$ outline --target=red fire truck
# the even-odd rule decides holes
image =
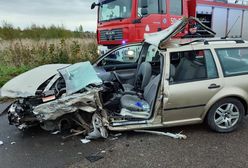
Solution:
[[[144,34],[149,33],[156,32],[166,28],[173,24],[177,20],[183,16],[193,16],[198,18],[206,25],[211,28],[217,33],[216,37],[225,37],[228,33],[228,37],[241,37],[248,40],[248,5],[246,1],[241,4],[232,4],[225,0],[99,0],[99,3],[92,3],[92,9],[98,6],[98,15],[97,36],[98,44],[110,48],[117,45],[133,42],[140,42],[144,40]],[[198,32],[204,34],[204,30],[199,29]],[[185,29],[185,34],[188,32]]]

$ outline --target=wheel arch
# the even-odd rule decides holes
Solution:
[[[204,121],[209,111],[214,104],[219,101],[226,98],[234,98],[240,101],[243,105],[245,109],[245,115],[248,115],[248,95],[244,90],[238,89],[232,89],[232,91],[231,93],[229,89],[226,90],[226,89],[218,93],[208,101],[208,103],[206,104],[204,112],[202,116],[202,118]]]

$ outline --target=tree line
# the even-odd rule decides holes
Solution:
[[[48,27],[43,26],[39,26],[34,24],[31,26],[24,29],[19,28],[15,28],[13,25],[6,22],[2,22],[2,25],[0,25],[0,40],[5,40],[22,39],[26,38],[31,39],[38,39],[36,40],[42,39],[46,39],[65,38],[95,38],[96,34],[93,32],[84,31],[82,26],[81,25],[73,31],[69,30],[68,30],[62,25],[63,26],[58,26],[52,25]]]

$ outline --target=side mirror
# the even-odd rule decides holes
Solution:
[[[148,0],[141,0],[141,8],[147,8],[148,6]]]
[[[98,5],[95,3],[96,2],[92,3],[91,8],[92,9],[93,9]]]
[[[148,9],[146,8],[142,8],[141,11],[141,15],[144,16],[148,14]]]

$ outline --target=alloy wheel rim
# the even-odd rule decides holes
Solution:
[[[224,129],[228,129],[232,127],[237,124],[238,121],[240,116],[240,112],[236,105],[232,103],[226,103],[217,108],[215,112],[214,119],[215,124],[220,128]]]

